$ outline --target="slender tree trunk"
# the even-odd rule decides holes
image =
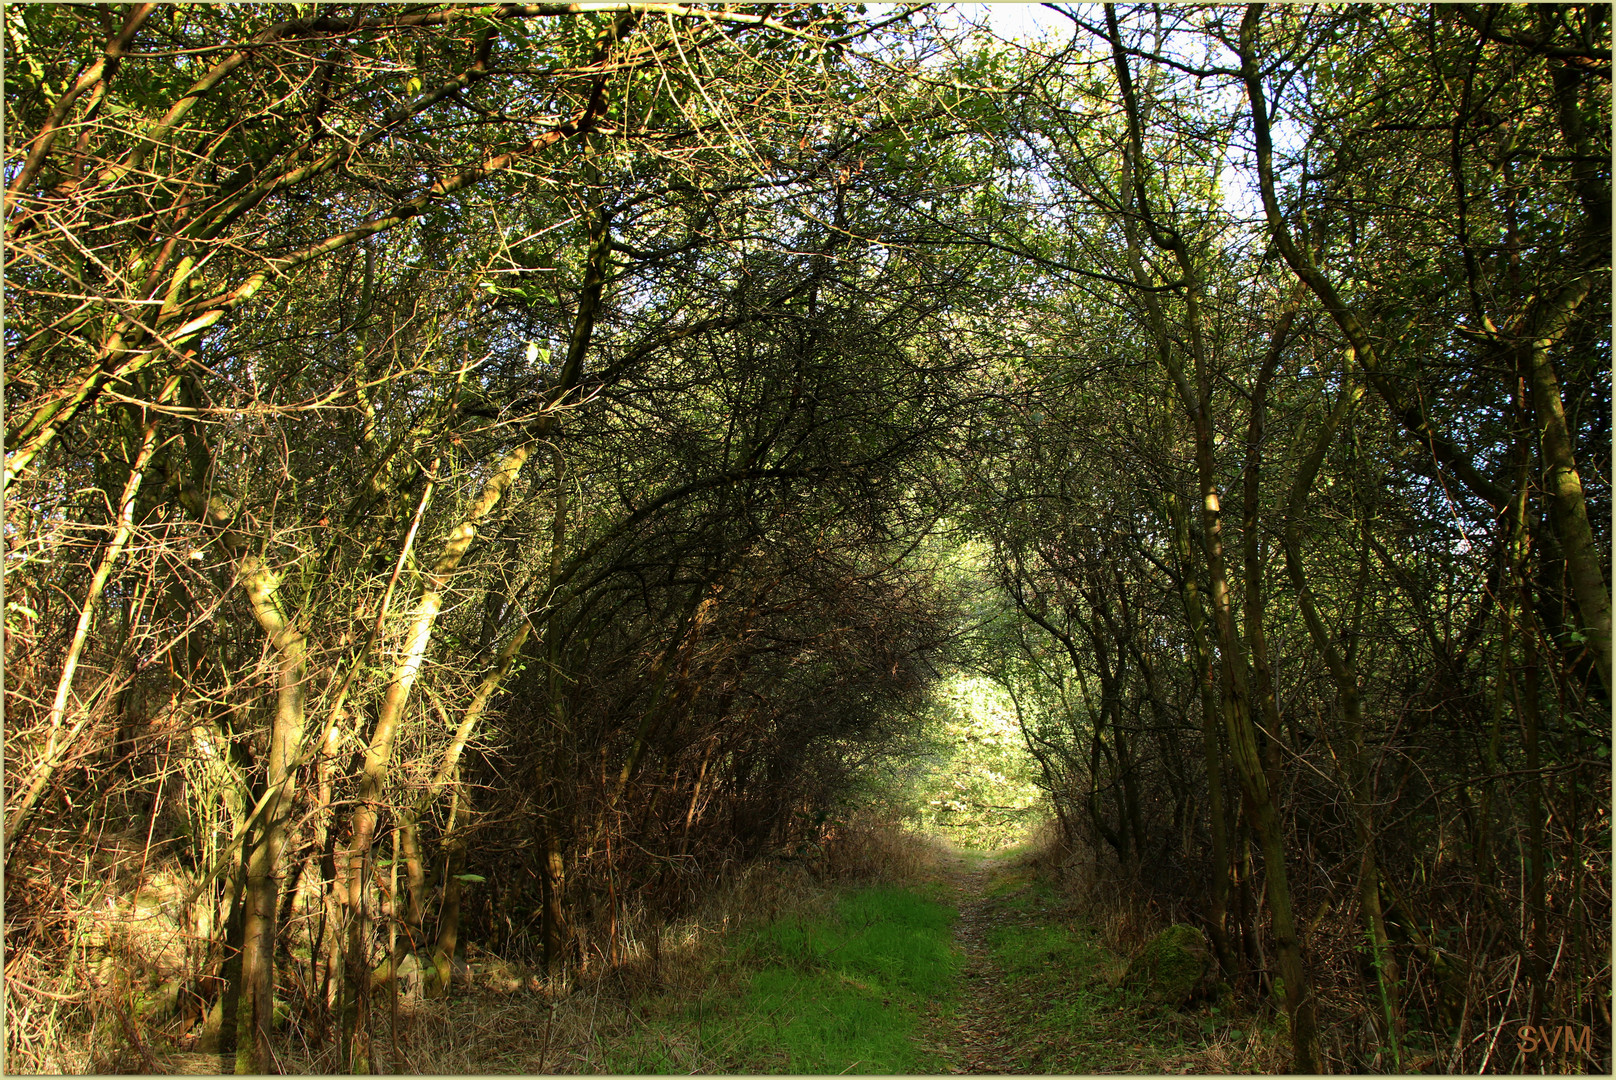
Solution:
[[[1347,388],[1325,420],[1313,446],[1299,468],[1287,499],[1284,532],[1284,551],[1288,573],[1309,635],[1333,677],[1349,746],[1346,758],[1347,786],[1356,839],[1360,849],[1358,884],[1360,911],[1395,1063],[1401,1067],[1400,1033],[1402,1025],[1398,971],[1384,917],[1373,817],[1373,796],[1361,697],[1353,647],[1343,653],[1318,611],[1301,552],[1305,501],[1340,426],[1362,397],[1362,388]],[[1365,522],[1361,554],[1359,592],[1367,587],[1368,526]]]
[[[1260,993],[1273,997],[1273,974],[1269,969],[1259,927],[1259,905],[1254,884],[1256,875],[1251,842],[1252,829],[1249,812],[1245,811],[1245,797],[1242,790],[1239,795],[1242,811],[1235,817],[1231,852],[1235,918],[1237,924],[1243,975],[1249,975]]]
[[[1528,970],[1532,986],[1531,1017],[1535,1024],[1542,1024],[1547,993],[1547,969],[1549,960],[1548,925],[1545,880],[1546,847],[1543,804],[1543,788],[1538,701],[1539,688],[1539,669],[1535,636],[1529,626],[1522,633],[1522,674],[1519,702],[1528,779],[1527,820],[1527,874],[1528,904],[1531,929],[1528,950]],[[1523,602],[1523,611],[1530,610]]]
[[[1244,618],[1255,683],[1255,695],[1264,727],[1264,757],[1269,787],[1277,792],[1280,782],[1281,746],[1281,721],[1268,652],[1264,621],[1264,552],[1259,529],[1262,469],[1262,447],[1265,440],[1266,403],[1269,385],[1279,361],[1294,318],[1294,308],[1282,313],[1252,388],[1243,483],[1242,535],[1245,573]]]
[[[1500,575],[1498,655],[1485,760],[1487,774],[1478,808],[1477,865],[1478,882],[1489,905],[1495,904],[1496,868],[1493,846],[1492,810],[1498,774],[1502,771],[1500,756],[1502,746],[1504,705],[1512,684],[1511,672],[1516,626],[1515,601],[1519,595],[1520,561],[1525,550],[1530,476],[1531,450],[1522,434],[1515,439],[1516,479],[1514,493],[1504,523],[1502,542],[1503,571]],[[1526,396],[1523,379],[1517,393],[1517,414],[1523,413]]]
[[[276,596],[281,580],[252,555],[241,562],[242,579],[255,615],[278,655],[278,695],[267,766],[266,791],[268,797],[257,842],[253,845],[247,873],[236,1061],[237,1073],[263,1073],[271,1071],[272,1059],[269,1046],[273,1017],[273,999],[280,871],[304,730],[304,702],[307,676],[305,638],[282,611]]]
[[[424,940],[425,874],[419,848],[419,821],[447,783],[454,785],[454,803],[450,816],[451,824],[442,841],[446,849],[452,844],[455,852],[445,855],[445,862],[456,865],[444,883],[443,912],[453,909],[452,919],[448,914],[440,915],[439,942],[448,926],[451,956],[458,931],[460,881],[452,875],[460,873],[464,862],[464,838],[456,832],[464,827],[455,817],[456,812],[469,815],[468,797],[454,777],[458,777],[458,763],[466,745],[482,718],[492,697],[511,669],[531,630],[531,622],[524,620],[501,651],[492,668],[485,674],[453,735],[434,776],[412,807],[401,816],[399,831],[405,849],[409,880],[409,891],[407,925],[412,929],[411,948],[416,948],[418,940]],[[436,973],[436,990],[446,990],[448,983],[448,969],[439,962]]]
[[[1165,332],[1158,335],[1158,353],[1174,384],[1192,426],[1201,505],[1202,548],[1206,558],[1210,604],[1224,672],[1224,719],[1230,754],[1240,778],[1264,858],[1266,883],[1292,1033],[1293,1067],[1298,1072],[1317,1072],[1319,1054],[1316,1009],[1301,953],[1285,857],[1282,828],[1253,726],[1247,661],[1233,611],[1223,545],[1221,500],[1216,478],[1211,422],[1207,409],[1212,389],[1206,364],[1196,273],[1183,240],[1175,237],[1165,238],[1185,277],[1185,328],[1189,335],[1195,378],[1193,387]],[[1135,244],[1130,245],[1137,276],[1143,273]],[[1152,294],[1146,300],[1160,323],[1159,307]],[[1143,157],[1135,134],[1134,159]],[[1127,66],[1119,54],[1119,69]]]
[[[1207,562],[1212,612],[1227,677],[1224,714],[1231,755],[1244,787],[1264,857],[1265,876],[1292,1035],[1294,1069],[1299,1072],[1317,1072],[1319,1056],[1315,1006],[1305,970],[1293,907],[1280,817],[1257,744],[1251,716],[1251,695],[1241,637],[1234,619],[1223,548],[1221,503],[1216,480],[1210,420],[1205,410],[1210,387],[1204,366],[1194,280],[1186,290],[1186,315],[1202,394],[1186,398],[1196,435],[1196,458],[1202,497],[1202,539]],[[1184,378],[1175,380],[1187,389]]]
[[[1120,864],[1126,866],[1129,860],[1129,845],[1125,820],[1119,817],[1118,828],[1113,830],[1105,820],[1099,808],[1098,794],[1105,761],[1112,756],[1104,740],[1107,710],[1104,685],[1102,680],[1102,699],[1098,710],[1094,705],[1081,669],[1077,668],[1074,654],[1074,675],[1090,724],[1089,788],[1086,799],[1088,814],[1096,831],[1116,853]],[[1113,781],[1113,795],[1117,786]]]
[[[1525,945],[1526,969],[1531,988],[1530,1023],[1542,1025],[1547,994],[1548,936],[1545,872],[1546,846],[1540,732],[1539,699],[1540,693],[1536,622],[1528,562],[1530,536],[1522,534],[1510,555],[1519,594],[1521,660],[1518,680],[1513,681],[1515,710],[1521,730],[1527,775],[1526,822],[1527,830],[1525,855],[1527,920],[1529,928]]]
[[[439,556],[429,573],[408,630],[403,656],[392,677],[365,754],[347,859],[348,909],[348,983],[352,1001],[344,1023],[347,1036],[355,1043],[351,1066],[357,1072],[370,1072],[373,1058],[365,1034],[369,1027],[365,1011],[371,977],[368,963],[370,928],[364,896],[367,885],[369,862],[381,812],[381,800],[391,762],[393,746],[415,682],[419,674],[443,600],[443,592],[476,537],[478,525],[493,511],[532,453],[535,444],[529,440],[506,455],[463,519],[450,533]]]
[[[1227,931],[1227,914],[1230,888],[1229,853],[1226,824],[1222,751],[1219,736],[1220,710],[1219,693],[1206,632],[1206,618],[1194,565],[1187,515],[1178,494],[1169,491],[1166,497],[1173,528],[1181,575],[1181,598],[1190,632],[1192,650],[1202,711],[1202,751],[1208,786],[1208,811],[1212,850],[1208,923],[1210,940],[1223,971],[1233,976],[1237,970]]]
[[[570,934],[565,901],[565,893],[567,881],[565,855],[556,821],[559,816],[559,807],[548,807],[540,824],[541,871],[543,924],[544,963],[547,971],[554,971],[564,961]]]
[[[433,971],[428,984],[428,992],[433,996],[446,995],[452,982],[453,962],[458,943],[461,909],[462,884],[461,877],[464,871],[465,853],[464,832],[470,821],[470,810],[456,766],[452,782],[453,792],[449,818],[450,824],[442,843],[444,854],[444,892],[433,956]]]
[[[74,744],[93,713],[87,707],[64,737],[62,731],[75,675],[104,588],[133,531],[136,500],[148,465],[157,446],[158,419],[155,415],[146,422],[140,445],[118,503],[119,511],[112,536],[91,579],[59,679],[49,717],[46,745],[6,825],[5,840],[8,856],[15,848],[15,842],[47,789],[63,756]],[[166,400],[178,385],[177,376],[168,383],[159,400]]]
[[[1100,625],[1095,597],[1090,596],[1092,617],[1087,630],[1095,653],[1097,670],[1101,685],[1100,716],[1110,731],[1114,774],[1112,792],[1117,814],[1117,833],[1122,842],[1121,858],[1130,871],[1135,871],[1141,857],[1144,838],[1140,815],[1136,778],[1133,774],[1129,741],[1122,723],[1122,684],[1126,667],[1120,655],[1114,665],[1106,639],[1107,627]]]
[[[1532,414],[1541,445],[1550,514],[1565,562],[1572,593],[1599,678],[1609,700],[1612,680],[1610,594],[1602,571],[1603,562],[1589,523],[1583,486],[1577,466],[1550,349],[1569,324],[1571,313],[1590,289],[1590,277],[1578,277],[1573,296],[1560,296],[1560,303],[1545,316],[1528,348]]]
[[[1142,127],[1127,57],[1118,29],[1114,5],[1107,4],[1105,16],[1128,124],[1129,142],[1124,157],[1124,181],[1135,217],[1122,218],[1128,257],[1151,321],[1159,359],[1174,385],[1192,428],[1202,516],[1202,548],[1206,558],[1209,598],[1224,674],[1224,719],[1229,748],[1264,855],[1266,882],[1291,1029],[1294,1069],[1299,1072],[1317,1072],[1319,1051],[1315,1004],[1301,954],[1284,851],[1282,824],[1255,739],[1247,661],[1233,613],[1223,545],[1221,499],[1216,477],[1210,408],[1212,382],[1203,338],[1199,275],[1185,238],[1176,230],[1163,228],[1152,214],[1145,175]],[[1173,255],[1179,269],[1184,306],[1183,327],[1189,340],[1194,384],[1178,356],[1161,307],[1143,265],[1133,219],[1143,223],[1156,246]]]
[[[554,456],[554,488],[550,561],[549,609],[543,639],[546,662],[546,693],[552,718],[552,737],[548,748],[540,747],[541,756],[548,750],[549,760],[540,765],[533,780],[540,803],[538,829],[544,958],[546,971],[552,971],[562,962],[569,933],[565,903],[566,863],[561,831],[562,798],[561,781],[570,749],[570,725],[562,670],[564,654],[559,590],[568,532],[568,479],[564,455],[558,449]]]
[[[405,871],[403,910],[399,911],[399,898],[394,896],[393,927],[395,931],[401,924],[405,931],[409,951],[417,952],[424,943],[423,928],[426,880],[426,874],[420,846],[418,820],[414,814],[402,815],[395,831],[396,841]]]
[[[1552,523],[1562,549],[1572,593],[1607,701],[1612,695],[1611,599],[1601,554],[1589,525],[1585,497],[1551,351],[1569,329],[1580,307],[1593,290],[1596,275],[1609,274],[1611,203],[1608,164],[1583,119],[1578,100],[1581,78],[1569,65],[1550,65],[1561,135],[1572,157],[1571,172],[1584,215],[1576,238],[1582,271],[1558,292],[1537,301],[1522,319],[1530,376],[1530,401],[1535,426],[1540,437]]]

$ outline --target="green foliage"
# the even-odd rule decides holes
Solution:
[[[927,755],[909,782],[921,801],[914,818],[921,829],[936,830],[953,844],[977,848],[1003,847],[1020,841],[1039,818],[1043,805],[1036,779],[1037,765],[1027,752],[1010,700],[995,684],[982,677],[958,675],[937,689],[925,734]]]

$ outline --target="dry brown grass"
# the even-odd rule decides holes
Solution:
[[[823,854],[824,873],[838,882],[855,883],[875,881],[898,885],[910,885],[926,879],[946,856],[943,846],[936,841],[886,821],[856,821],[840,828],[826,845]]]
[[[42,825],[10,862],[6,886],[6,1012],[5,1071],[15,1073],[60,1073],[150,1071],[154,1064],[154,1049],[170,1042],[174,1004],[199,950],[179,898],[180,883],[144,834],[102,832],[92,853],[79,860],[68,856],[78,838],[71,830]]]

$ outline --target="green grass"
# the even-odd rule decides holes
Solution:
[[[921,1073],[942,1071],[942,1061],[918,1045],[914,1037],[927,1004],[952,993],[960,960],[950,943],[955,911],[904,888],[872,888],[846,894],[827,918],[789,917],[742,936],[732,948],[730,963],[753,974],[741,980],[738,992],[715,991],[668,1016],[647,1020],[636,1037],[615,1047],[605,1064],[605,1071],[624,1073],[715,1071],[763,1073]]]
[[[1069,901],[1027,867],[998,863],[985,891],[992,915],[985,939],[992,958],[992,983],[961,987],[962,956],[952,943],[956,910],[936,881],[915,889],[884,887],[845,892],[832,903],[733,933],[710,962],[700,992],[640,999],[629,1009],[629,1028],[597,1033],[591,1071],[616,1073],[875,1074],[940,1074],[952,1064],[933,1049],[966,1009],[973,1014],[973,1028],[1001,1035],[1007,1069],[1033,1073],[1243,1071],[1262,1056],[1238,1049],[1253,1034],[1266,1045],[1281,1037],[1282,1018],[1238,1016],[1204,1002],[1185,1013],[1151,1006],[1143,990],[1122,987],[1126,958],[1110,950],[1098,930],[1075,913]]]
[[[1059,901],[1043,883],[1030,883],[1024,878],[1006,878],[990,891],[1008,917],[988,935],[988,944],[1003,975],[1008,1024],[1023,1033],[1020,1065],[1034,1072],[1086,1072],[1098,1068],[1107,1071],[1131,1055],[1121,1052],[1119,1033],[1138,1031],[1126,994],[1112,983],[1120,960],[1102,946],[1094,932],[1050,916],[1046,910]]]
[[[1003,977],[1003,1026],[1019,1033],[1016,1067],[1032,1073],[1077,1074],[1099,1072],[1178,1072],[1187,1063],[1200,1072],[1224,1060],[1222,1071],[1247,1071],[1254,1058],[1234,1056],[1209,1061],[1199,1056],[1211,1043],[1241,1043],[1255,1026],[1267,1042],[1284,1041],[1283,1016],[1238,1014],[1204,1002],[1183,1013],[1150,1007],[1143,990],[1121,986],[1127,959],[1108,949],[1096,929],[1064,912],[1061,898],[1044,881],[1008,874],[986,890],[1003,918],[988,934],[988,946]]]

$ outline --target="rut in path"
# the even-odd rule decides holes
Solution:
[[[966,957],[961,976],[961,1002],[949,1036],[953,1074],[1025,1074],[1026,1068],[1013,1059],[1016,1037],[1001,1005],[1004,983],[1003,974],[993,958],[988,938],[991,928],[1005,918],[1005,911],[985,896],[994,870],[992,863],[975,865],[958,857],[950,859],[948,870],[960,912],[954,935]]]

